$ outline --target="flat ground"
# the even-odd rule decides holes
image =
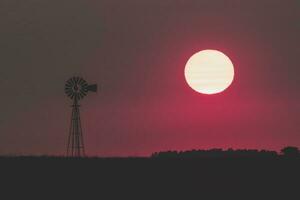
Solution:
[[[108,196],[118,200],[120,195],[125,199],[130,198],[142,199],[148,197],[162,199],[169,199],[175,197],[180,197],[180,199],[189,199],[193,196],[201,197],[206,194],[212,197],[220,196],[226,199],[233,196],[246,197],[250,197],[255,199],[279,197],[283,199],[290,199],[290,195],[299,195],[300,187],[300,159],[296,158],[285,158],[281,157],[271,158],[207,158],[203,159],[189,158],[104,158],[88,158],[80,159],[45,157],[8,157],[4,158],[0,158],[2,191],[12,189],[15,191],[25,191],[25,193],[34,193],[41,192],[48,195],[66,194],[71,198],[80,195],[87,196],[106,197]]]

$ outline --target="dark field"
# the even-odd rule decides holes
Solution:
[[[243,199],[249,197],[256,199],[268,199],[272,198],[291,199],[298,195],[300,190],[300,159],[281,156],[257,158],[254,157],[248,158],[167,158],[83,158],[82,159],[57,157],[0,157],[1,167],[1,178],[2,192],[12,190],[11,195],[37,195],[41,194],[55,198],[59,195],[67,195],[69,199],[82,196],[86,199],[95,199],[91,196],[106,200],[109,197],[113,199],[129,199],[133,198],[140,199],[146,198],[157,199],[168,199],[173,198],[188,199],[207,196],[211,199],[224,199],[238,197]]]

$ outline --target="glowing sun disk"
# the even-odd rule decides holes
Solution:
[[[219,51],[215,50],[204,50],[194,54],[187,62],[185,68],[185,78],[189,86],[194,90],[200,93],[207,94],[214,94],[219,93],[223,91],[230,86],[233,80],[234,76],[234,70],[233,65],[230,59],[226,55]]]

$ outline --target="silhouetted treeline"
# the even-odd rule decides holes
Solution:
[[[207,150],[198,150],[176,151],[167,151],[155,152],[151,154],[150,158],[274,158],[278,157],[293,158],[300,158],[300,150],[296,147],[291,146],[287,146],[282,149],[279,153],[275,151],[266,150],[248,149],[235,149],[235,150],[231,148],[226,150],[219,148],[215,148]],[[105,160],[125,160],[146,159],[150,157],[95,157],[97,156],[89,157],[91,156],[83,157],[78,157],[56,156],[51,156],[45,155],[37,156],[7,155],[5,156],[0,156],[0,159],[26,160],[30,160],[30,159],[34,160],[38,159],[49,160]]]
[[[225,150],[217,148],[206,150],[200,150],[180,151],[172,151],[156,152],[151,155],[152,158],[272,158],[281,156],[288,157],[298,157],[300,156],[299,149],[296,147],[286,147],[281,150],[281,154],[279,154],[275,151],[264,150],[248,149],[239,149],[235,150],[231,149]]]

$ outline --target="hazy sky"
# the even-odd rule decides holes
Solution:
[[[30,0],[23,1],[12,0],[0,0],[0,88],[2,92],[0,110],[0,154],[61,154],[65,152],[71,112],[70,101],[64,94],[64,85],[66,80],[73,75],[83,76],[88,82],[101,84],[99,93],[89,95],[82,101],[81,113],[87,154],[105,156],[148,155],[155,151],[166,150],[180,150],[204,148],[261,148],[278,150],[285,145],[293,145],[300,146],[300,47],[300,1],[296,0],[155,0]],[[235,67],[235,78],[233,84],[223,93],[215,95],[200,95],[189,88],[184,79],[184,66],[189,57],[196,52],[205,49],[215,49],[220,50],[230,57]]]

